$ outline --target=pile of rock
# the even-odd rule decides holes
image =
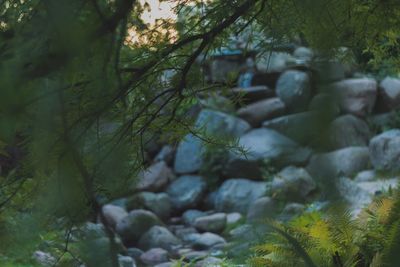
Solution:
[[[336,62],[330,62],[325,68],[331,70],[322,78],[310,67],[285,67],[280,69],[273,89],[265,85],[246,88],[233,88],[232,95],[241,94],[244,105],[238,106],[236,111],[232,114],[209,108],[202,109],[197,118],[195,128],[208,135],[239,139],[237,143],[247,151],[245,155],[229,151],[227,160],[222,167],[222,172],[216,188],[209,186],[208,178],[200,174],[206,163],[204,157],[206,150],[204,140],[193,134],[187,134],[176,147],[164,145],[153,159],[153,164],[141,174],[135,188],[141,192],[130,197],[105,205],[103,211],[108,222],[119,236],[127,249],[127,255],[134,261],[125,266],[142,265],[164,267],[171,266],[174,259],[197,262],[195,266],[217,266],[224,249],[236,238],[255,240],[259,236],[250,225],[277,216],[291,216],[304,210],[306,204],[316,200],[316,196],[321,187],[333,185],[344,200],[348,201],[355,214],[378,193],[396,185],[398,179],[394,175],[387,179],[377,179],[381,171],[392,173],[400,170],[400,129],[394,129],[375,135],[366,121],[381,116],[390,116],[375,113],[391,112],[400,107],[400,80],[388,77],[379,83],[373,78],[346,76],[346,69]],[[290,56],[306,62],[310,61],[313,54],[309,49],[299,48]],[[266,180],[263,174],[266,161],[278,170]]]

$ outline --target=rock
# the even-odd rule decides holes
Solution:
[[[138,209],[140,210],[134,210],[128,213],[129,214],[119,221],[116,226],[116,231],[121,237],[126,244],[130,244],[134,243],[140,239],[141,235],[151,228],[152,226],[157,225],[162,225],[161,221],[158,218],[155,214],[149,211]]]
[[[343,112],[352,114],[358,116],[365,116],[370,113],[373,109],[375,104],[377,92],[377,84],[374,79],[364,78],[359,79],[348,79],[338,82],[336,82],[333,86],[335,93],[337,93],[339,98],[339,106]]]
[[[214,207],[215,201],[216,191],[214,191],[209,193],[208,193],[203,203],[204,208],[208,210],[212,210],[216,208]]]
[[[289,218],[300,214],[306,209],[305,205],[298,203],[287,203],[282,212],[282,215],[285,217],[289,217]]]
[[[290,110],[297,111],[301,111],[305,110],[308,105],[310,99],[311,93],[310,79],[307,73],[295,70],[288,70],[283,73],[278,80],[276,87],[276,91],[279,98],[285,103],[286,107]]]
[[[311,61],[314,55],[313,51],[309,48],[305,47],[297,47],[293,53],[293,56],[296,58],[300,59],[307,62]]]
[[[196,207],[200,203],[205,192],[207,188],[206,182],[204,180],[201,176],[187,175],[180,177],[169,185],[166,192],[170,197],[174,208],[178,210],[182,210]]]
[[[235,104],[228,98],[220,95],[216,95],[211,92],[210,91],[210,96],[204,99],[200,99],[199,101],[204,109],[215,110],[217,111],[230,113],[234,111],[235,109]]]
[[[223,231],[226,225],[227,219],[226,214],[224,213],[215,213],[215,214],[199,217],[194,220],[193,226],[199,230],[205,232],[210,232],[219,233]]]
[[[291,55],[287,53],[281,52],[275,52],[271,51],[258,56],[257,55],[257,60],[256,65],[258,70],[262,72],[280,72],[284,70],[287,66],[291,58]]]
[[[331,148],[338,149],[353,146],[367,146],[371,136],[371,132],[366,122],[352,115],[348,114],[340,117],[334,120],[331,125],[329,130],[330,134],[330,138]]]
[[[396,188],[398,183],[398,179],[397,178],[389,180],[382,180],[371,182],[365,182],[357,183],[346,177],[342,177],[337,181],[337,186],[342,197],[349,203],[351,212],[354,216],[358,215],[363,208],[370,203],[377,192],[381,193],[382,191],[386,191],[390,188]]]
[[[398,79],[390,77],[387,77],[381,81],[379,85],[377,102],[377,106],[380,110],[381,111],[390,111],[396,109],[400,107],[400,79]]]
[[[277,212],[277,205],[275,201],[269,197],[262,197],[253,202],[249,207],[247,215],[247,221],[250,222],[261,222],[266,219],[271,218],[273,218]]]
[[[317,154],[312,157],[308,166],[307,165],[307,170],[313,178],[323,178],[343,176],[350,176],[350,177],[363,170],[368,169],[370,165],[369,152],[367,147],[349,147],[327,153]]]
[[[161,248],[153,248],[149,250],[142,254],[141,259],[142,262],[148,265],[153,266],[157,264],[163,263],[168,261],[168,252],[165,250]]]
[[[339,108],[337,97],[333,94],[324,93],[320,93],[320,94],[315,95],[312,99],[309,106],[309,110],[314,111],[316,111],[319,115],[321,117],[325,118],[330,121],[331,120],[340,114],[340,106]]]
[[[127,205],[129,209],[140,209],[140,208],[149,210],[155,213],[161,219],[165,220],[169,218],[171,213],[171,201],[169,195],[164,193],[140,192],[129,199]]]
[[[274,130],[285,136],[290,138],[299,143],[304,144],[309,144],[319,138],[322,130],[326,123],[322,123],[318,113],[307,111],[309,112],[304,112],[287,115],[263,122],[262,126],[269,129]]]
[[[153,226],[152,228],[142,235],[138,244],[138,246],[142,249],[147,250],[155,247],[162,248],[168,251],[172,250],[175,246],[181,245],[181,241],[175,236],[166,228],[161,226]]]
[[[238,146],[245,148],[246,154],[231,153],[229,161],[225,167],[225,175],[229,177],[243,177],[255,179],[260,179],[262,176],[260,168],[260,161],[267,161],[276,166],[284,166],[289,164],[298,165],[305,164],[311,155],[311,151],[308,149],[300,147],[298,144],[286,137],[273,130],[267,129],[256,129],[251,131],[239,138]]]
[[[372,181],[376,180],[377,176],[375,170],[364,170],[366,171],[362,171],[357,174],[354,179],[355,182],[363,182]]]
[[[210,252],[205,251],[201,251],[187,250],[189,251],[184,251],[181,255],[181,259],[182,257],[185,261],[192,262],[198,261],[205,258],[209,253]]]
[[[176,236],[185,242],[190,242],[192,237],[191,235],[194,234],[198,234],[198,231],[193,227],[185,227],[187,228],[183,228],[175,230],[175,232]]]
[[[183,213],[182,218],[185,224],[189,225],[193,225],[194,222],[197,218],[208,215],[206,214],[208,213],[198,210],[189,209]]]
[[[139,261],[140,259],[140,257],[144,252],[138,248],[132,247],[126,249],[126,255],[127,255],[132,258],[136,261]]]
[[[216,135],[224,137],[226,136],[231,137],[238,137],[242,135],[251,128],[249,124],[245,121],[239,118],[217,111],[207,109],[203,109],[200,113],[195,124],[195,128],[205,132],[206,134],[211,135]]]
[[[215,202],[216,209],[219,211],[230,212],[239,212],[245,215],[249,206],[257,199],[265,195],[267,191],[267,182],[257,182],[244,179],[229,179],[222,184],[218,191]]]
[[[232,212],[234,213],[228,213],[227,216],[227,225],[233,225],[239,223],[242,219],[243,218],[242,214],[241,214],[237,212]]]
[[[253,102],[260,101],[259,100],[271,97],[275,95],[275,92],[267,86],[263,85],[258,85],[260,86],[255,86],[244,88],[240,87],[234,88],[231,90],[234,98],[240,97],[241,102],[245,103],[243,104],[248,104]]]
[[[206,233],[198,234],[191,234],[190,237],[193,248],[202,250],[206,250],[218,245],[222,245],[226,243],[225,239],[218,235],[213,233],[205,232]]]
[[[223,260],[219,258],[213,257],[208,257],[196,263],[194,267],[219,267],[223,265]]]
[[[173,161],[175,152],[173,147],[169,145],[166,145],[162,147],[162,148],[156,156],[155,155],[154,161],[157,162],[163,161],[164,162],[168,165],[172,165],[171,164]]]
[[[248,238],[252,239],[251,238],[254,234],[254,229],[252,225],[248,224],[243,224],[236,227],[230,231],[229,232],[230,237],[231,237],[235,240],[248,240]]]
[[[56,258],[55,258],[49,253],[48,253],[41,251],[35,251],[32,256],[35,261],[42,266],[54,266],[57,262]]]
[[[371,115],[368,119],[369,124],[371,128],[374,132],[381,132],[386,131],[391,129],[395,129],[398,127],[400,119],[398,114],[394,111],[391,112],[390,112],[379,114]]]
[[[284,114],[285,108],[285,104],[278,98],[271,98],[267,99],[253,103],[239,109],[237,113],[239,117],[245,120],[249,123],[254,127],[259,127],[264,120],[271,119]]]
[[[150,191],[154,192],[159,191],[164,188],[165,185],[173,178],[173,174],[171,170],[165,162],[161,161],[154,164],[144,171],[140,173],[138,178],[139,180],[136,185],[136,189],[144,191]]]
[[[305,202],[312,192],[317,188],[316,184],[312,178],[309,174],[305,169],[291,166],[285,168],[277,174],[275,175],[271,184],[271,191],[275,199],[298,202]]]
[[[376,170],[384,171],[395,172],[400,170],[400,129],[393,129],[376,136],[370,140],[369,151],[370,151],[371,159],[372,164]]]
[[[109,204],[102,206],[102,211],[105,219],[110,226],[114,228],[115,228],[116,224],[123,218],[129,214],[122,208],[121,207],[110,204]]]
[[[202,165],[203,161],[203,154],[205,150],[203,143],[200,139],[192,134],[187,134],[183,139],[178,145],[175,157],[174,168],[175,172],[179,174],[193,173],[199,170]]]
[[[119,267],[136,267],[136,263],[134,259],[128,256],[126,256],[118,255],[118,257]]]

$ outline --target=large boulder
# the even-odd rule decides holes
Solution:
[[[334,91],[339,97],[339,106],[343,112],[352,114],[358,116],[365,116],[369,114],[373,109],[375,104],[377,93],[377,83],[374,79],[366,78],[357,78],[352,79],[348,79],[337,82],[333,85]]]
[[[182,219],[185,224],[189,225],[193,225],[194,222],[197,218],[202,217],[207,215],[207,213],[203,211],[192,209],[190,209],[186,211],[182,214]]]
[[[381,81],[379,85],[378,93],[377,106],[380,111],[388,111],[396,109],[400,107],[400,79],[398,79],[390,77],[387,77]]]
[[[171,251],[177,246],[181,245],[181,241],[166,228],[161,226],[154,226],[151,228],[145,233],[144,233],[140,239],[138,244],[139,248],[146,250],[157,247],[162,248],[166,250]]]
[[[226,136],[233,137],[238,137],[242,135],[251,128],[249,124],[245,121],[241,119],[228,114],[217,111],[207,109],[203,109],[200,113],[195,124],[195,128],[206,133],[210,135]]]
[[[180,177],[169,185],[166,192],[170,197],[173,207],[178,210],[182,210],[196,207],[201,201],[206,191],[207,187],[206,183],[202,177],[193,175],[186,175]]]
[[[141,208],[149,210],[153,212],[160,218],[165,220],[165,219],[169,218],[171,211],[171,201],[167,193],[163,193],[141,192],[129,198],[127,204],[128,210],[135,209],[139,209]]]
[[[240,137],[238,144],[245,150],[246,154],[231,153],[229,161],[225,168],[226,175],[232,177],[243,177],[255,179],[260,179],[261,177],[260,163],[263,161],[267,161],[272,164],[279,166],[284,166],[289,164],[298,165],[305,164],[311,155],[311,151],[308,149],[300,147],[297,143],[273,130],[267,129],[255,129]]]
[[[139,240],[142,234],[149,230],[152,226],[157,225],[162,225],[162,223],[155,214],[149,211],[138,209],[140,210],[133,210],[126,216],[117,223],[116,227],[116,231],[121,237],[124,242],[129,245],[133,244]]]
[[[139,174],[138,181],[136,185],[136,189],[144,191],[152,191],[154,192],[159,191],[164,188],[167,183],[173,178],[173,174],[171,170],[163,160],[152,165],[144,171]]]
[[[271,192],[274,196],[274,198],[287,201],[298,202],[305,202],[310,195],[317,187],[315,182],[308,172],[303,168],[299,168],[292,166],[290,166],[285,168],[274,176],[273,180],[271,184]]]
[[[310,99],[311,93],[311,88],[310,81],[309,77],[307,73],[295,70],[288,70],[282,74],[278,80],[276,87],[276,91],[279,98],[284,102],[286,106],[289,110],[300,111],[305,110],[308,105]]]
[[[318,139],[322,129],[324,125],[320,119],[318,112],[306,111],[308,112],[304,112],[287,115],[263,122],[263,127],[274,130],[292,139],[297,142],[304,144],[309,144],[313,142]]]
[[[400,129],[394,129],[385,132],[371,139],[369,147],[371,157],[371,161],[375,169],[379,170],[390,171],[400,171]]]
[[[193,226],[197,229],[204,232],[213,232],[218,233],[223,231],[226,225],[227,221],[227,217],[225,213],[216,213],[210,215],[199,217],[194,220]]]
[[[192,244],[193,248],[198,249],[204,249],[202,250],[210,249],[215,246],[219,245],[223,245],[227,243],[226,242],[224,238],[216,234],[208,232],[206,232],[201,234],[193,233],[195,234],[190,234],[190,236],[187,240]]]
[[[338,149],[353,146],[367,146],[371,136],[371,132],[366,122],[352,115],[348,114],[338,118],[334,120],[330,126],[329,130],[330,138],[330,146],[335,149]]]
[[[250,222],[261,222],[266,220],[264,219],[272,218],[275,216],[278,210],[278,206],[276,201],[275,201],[269,197],[262,197],[253,202],[249,207],[249,209],[247,215],[247,221]]]
[[[217,193],[215,201],[215,206],[218,211],[231,212],[239,212],[245,215],[249,206],[249,205],[257,199],[265,195],[267,191],[267,182],[257,182],[249,180],[243,179],[229,179],[222,184]]]
[[[179,144],[177,148],[175,157],[174,168],[175,172],[179,174],[192,173],[198,171],[201,167],[203,163],[203,153],[206,151],[200,138],[197,137],[192,134],[187,134],[182,140]]]
[[[325,178],[331,177],[346,176],[350,177],[354,175],[360,171],[365,170],[369,168],[370,164],[369,152],[368,147],[350,147],[337,150],[332,152],[326,153],[317,154],[311,157],[310,162],[307,167],[307,171],[315,178]]]
[[[102,212],[106,221],[111,227],[115,228],[116,224],[122,219],[126,216],[128,215],[127,211],[124,209],[118,206],[110,204],[109,204],[102,206]]]
[[[248,122],[254,127],[260,126],[263,121],[269,119],[275,118],[275,117],[283,115],[285,110],[285,106],[283,102],[278,98],[272,98],[264,100],[253,103],[241,108],[237,112],[238,116],[244,119]]]
[[[141,261],[148,266],[152,266],[163,263],[168,261],[168,252],[165,250],[161,248],[152,248],[141,255],[140,258]]]

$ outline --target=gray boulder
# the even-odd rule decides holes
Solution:
[[[116,226],[116,232],[120,235],[124,242],[128,244],[132,244],[136,242],[140,239],[141,235],[151,228],[152,226],[157,225],[162,225],[162,223],[155,214],[149,211],[138,209],[140,210],[134,210],[128,213],[129,214],[119,221]]]
[[[170,217],[172,205],[171,207],[171,201],[167,193],[163,193],[141,192],[128,199],[127,205],[128,209],[139,209],[141,208],[149,210],[153,212],[160,218],[164,220]]]
[[[312,152],[309,149],[300,147],[297,143],[273,130],[267,129],[255,129],[240,137],[238,143],[246,152],[245,154],[233,153],[230,154],[230,158],[225,168],[226,176],[235,177],[243,177],[255,179],[260,179],[262,175],[260,168],[260,161],[267,161],[278,166],[284,166],[289,164],[298,165],[306,164]]]
[[[247,215],[247,221],[252,223],[255,222],[261,222],[269,218],[269,219],[273,218],[276,214],[278,210],[276,201],[275,201],[269,197],[262,197],[253,202],[249,207]]]
[[[295,70],[288,70],[283,73],[277,81],[276,90],[278,97],[285,103],[286,107],[290,110],[297,111],[301,111],[305,110],[308,105],[310,99],[311,93],[310,79],[307,73]]]
[[[192,244],[193,248],[203,250],[210,249],[215,246],[219,245],[223,245],[227,243],[226,242],[224,238],[218,235],[213,233],[205,232],[206,233],[198,234],[191,234],[189,239],[191,244]]]
[[[367,146],[371,136],[371,132],[366,122],[352,115],[348,114],[340,117],[334,120],[331,125],[329,130],[330,136],[330,144],[332,148],[337,149],[353,146]]]
[[[238,116],[243,119],[250,123],[254,127],[259,127],[264,120],[271,119],[283,115],[285,111],[285,104],[278,98],[270,98],[253,103],[241,108],[237,112]]]
[[[370,113],[373,109],[375,104],[377,93],[377,84],[374,79],[364,78],[358,79],[348,79],[337,82],[333,85],[334,91],[339,97],[339,106],[343,112],[352,114],[358,116],[365,116]]]
[[[293,53],[293,56],[298,59],[308,62],[311,61],[314,55],[313,51],[309,48],[305,47],[297,47]]]
[[[140,258],[143,263],[147,265],[153,266],[158,264],[163,263],[168,261],[168,252],[165,250],[161,248],[153,248],[149,250],[142,254]]]
[[[191,209],[185,211],[182,215],[183,222],[188,225],[193,225],[194,222],[197,218],[208,215],[207,214],[207,213],[203,211]]]
[[[199,230],[205,232],[210,232],[219,233],[223,231],[227,223],[227,217],[225,213],[215,213],[215,214],[199,217],[194,220],[193,226],[197,228]]]
[[[173,207],[178,210],[182,210],[195,207],[201,202],[202,198],[206,191],[207,187],[206,183],[202,177],[193,175],[186,175],[180,177],[169,185],[166,192],[170,197]]]
[[[118,206],[110,204],[109,204],[102,206],[102,212],[106,221],[111,227],[115,228],[116,224],[123,218],[128,215],[127,211],[124,209]]]
[[[173,161],[174,156],[175,152],[173,147],[169,145],[166,145],[162,147],[162,148],[155,157],[154,160],[156,162],[164,161],[167,165],[170,165]]]
[[[316,184],[314,180],[304,168],[299,168],[291,166],[285,168],[277,174],[275,175],[271,184],[271,192],[274,196],[274,198],[282,200],[297,202],[305,202],[312,192],[317,188]]]
[[[317,154],[311,157],[310,162],[307,167],[307,171],[315,178],[326,178],[331,177],[346,176],[350,177],[361,171],[369,168],[370,164],[369,152],[367,147],[349,147],[327,153]]]
[[[171,170],[163,160],[152,165],[147,169],[139,174],[138,181],[136,185],[136,189],[144,191],[152,191],[154,192],[159,191],[164,188],[167,183],[173,178],[173,174]]]
[[[389,171],[400,171],[400,129],[394,129],[385,132],[371,139],[369,149],[371,157],[371,161],[374,168],[378,170]]]
[[[218,211],[231,212],[239,212],[245,215],[249,206],[257,199],[265,195],[267,191],[267,182],[257,182],[249,180],[243,179],[229,179],[222,184],[217,193],[215,201],[215,206]]]
[[[192,134],[187,134],[182,140],[179,144],[177,148],[175,157],[174,168],[175,172],[179,174],[192,173],[196,172],[201,168],[203,161],[203,154],[205,150],[203,143],[200,139]]]
[[[153,227],[149,229],[146,233],[144,233],[140,239],[138,244],[139,248],[146,250],[156,247],[162,248],[168,251],[170,251],[176,246],[181,245],[181,241],[166,228],[161,226],[153,226]]]
[[[400,107],[400,79],[398,79],[390,77],[387,77],[381,81],[379,85],[378,93],[377,106],[383,111],[390,111]]]

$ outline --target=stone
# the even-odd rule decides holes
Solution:
[[[360,171],[368,169],[370,165],[369,151],[367,147],[348,147],[331,152],[327,153],[316,154],[310,158],[310,162],[307,167],[307,170],[313,178],[331,178],[335,177],[344,176],[350,177],[354,175]]]
[[[276,118],[263,122],[262,126],[269,129],[274,130],[285,136],[290,138],[295,141],[302,144],[310,144],[315,140],[319,138],[320,134],[326,123],[322,123],[322,122],[318,113],[311,111],[296,113]]]
[[[359,182],[363,182],[372,181],[376,180],[377,176],[375,170],[367,170],[357,173],[357,174],[354,179],[354,181]]]
[[[261,222],[269,218],[273,218],[277,212],[277,204],[274,200],[269,197],[262,197],[253,202],[249,207],[247,215],[247,222]]]
[[[148,265],[153,266],[158,264],[163,263],[168,261],[168,252],[165,250],[161,248],[153,248],[149,250],[142,254],[140,258],[143,263]]]
[[[240,99],[242,103],[247,104],[271,97],[275,96],[275,92],[267,86],[263,85],[257,85],[259,86],[255,86],[244,88],[240,87],[234,88],[233,87],[231,91],[234,99],[240,98]]]
[[[203,143],[200,139],[192,134],[187,134],[178,145],[175,156],[174,168],[175,172],[179,174],[194,173],[200,169],[203,163],[203,154],[205,150]]]
[[[276,92],[279,98],[284,102],[286,107],[290,110],[297,111],[302,111],[306,109],[308,105],[311,95],[311,88],[310,81],[309,77],[307,73],[295,70],[288,70],[283,73],[280,77],[277,82],[276,88]]]
[[[285,111],[285,104],[278,98],[270,98],[253,103],[239,109],[237,113],[239,117],[245,120],[249,123],[254,127],[259,127],[264,120],[271,119],[283,115]]]
[[[366,122],[352,115],[348,114],[340,117],[334,120],[330,126],[329,130],[330,136],[330,146],[334,149],[338,149],[353,146],[367,146],[370,138],[372,134]]]
[[[198,262],[193,266],[195,267],[218,267],[223,266],[223,261],[222,259],[210,256],[211,257],[206,257],[206,258]]]
[[[150,191],[154,192],[162,190],[166,185],[173,178],[173,174],[171,170],[165,162],[161,161],[154,164],[144,171],[140,173],[138,178],[139,180],[136,185],[136,189],[144,191]]]
[[[377,106],[380,110],[381,111],[390,111],[396,109],[400,107],[400,79],[395,78],[391,77],[387,77],[381,81],[379,85],[378,91]]]
[[[188,225],[193,225],[194,221],[198,218],[207,215],[207,213],[199,210],[190,209],[186,211],[185,211],[182,216],[183,222]]]
[[[257,199],[265,195],[267,191],[267,182],[258,182],[245,179],[229,179],[222,184],[218,191],[215,202],[215,206],[218,211],[229,212],[239,212],[245,215],[249,206]]]
[[[191,208],[195,208],[201,201],[206,191],[207,187],[206,183],[201,176],[190,175],[186,175],[180,177],[169,185],[166,192],[170,197],[173,207],[178,210],[182,210]]]
[[[189,238],[192,245],[194,249],[205,250],[209,249],[215,246],[220,245],[226,244],[226,242],[224,238],[218,235],[213,233],[205,232],[206,233],[198,234],[190,234]]]
[[[126,249],[126,255],[132,258],[136,261],[139,261],[140,260],[140,256],[144,253],[141,249],[135,247],[131,247]]]
[[[283,216],[290,217],[292,217],[300,214],[306,209],[305,205],[298,203],[290,203],[286,204],[282,212]]]
[[[308,172],[303,168],[299,168],[292,166],[288,166],[274,176],[273,180],[271,184],[271,192],[275,199],[297,202],[305,202],[313,191],[315,191],[317,187],[315,182]]]
[[[242,154],[231,152],[229,161],[225,167],[225,175],[229,177],[244,177],[254,179],[261,179],[262,175],[260,168],[261,161],[267,161],[276,166],[283,166],[291,164],[296,165],[301,165],[306,163],[311,155],[311,151],[298,145],[297,143],[283,135],[273,130],[261,128],[252,130],[241,137],[239,139],[238,145],[243,148],[246,152],[244,155]]]
[[[195,128],[200,130],[209,135],[216,135],[224,137],[238,137],[242,135],[251,128],[249,124],[245,121],[241,119],[225,113],[217,111],[207,109],[203,109],[200,113],[195,124]]]
[[[162,147],[162,148],[155,157],[154,160],[156,162],[164,162],[168,165],[172,165],[171,164],[173,161],[175,152],[173,147],[169,145],[166,145]]]
[[[209,253],[208,251],[200,251],[188,250],[190,251],[186,251],[181,254],[181,257],[186,261],[192,262],[200,260],[205,258]]]
[[[288,63],[292,57],[289,53],[281,52],[277,52],[269,51],[271,52],[264,53],[261,55],[257,56],[256,67],[257,65],[257,70],[261,71],[262,72],[282,72],[288,65]]]
[[[241,214],[237,212],[231,212],[233,213],[228,213],[227,216],[227,225],[234,225],[242,221],[243,217],[242,214]]]
[[[117,223],[116,227],[116,231],[121,237],[126,244],[133,244],[139,240],[142,235],[154,225],[162,225],[162,223],[155,214],[149,211],[138,209],[140,210],[134,210],[129,212],[127,216],[126,216]]]
[[[317,111],[320,116],[325,118],[330,121],[331,120],[340,114],[340,107],[339,107],[337,98],[334,94],[330,93],[321,93],[316,95],[312,98],[312,99],[309,105],[309,110],[312,111]]]
[[[168,251],[172,250],[175,246],[179,246],[182,242],[166,228],[161,226],[153,226],[153,227],[149,229],[146,233],[144,233],[140,239],[138,244],[139,248],[146,250],[150,249],[155,247],[162,248]]]
[[[297,47],[293,53],[293,56],[296,58],[303,60],[307,62],[311,61],[314,55],[313,51],[309,48],[305,47]]]
[[[371,113],[374,107],[376,99],[377,91],[377,84],[374,79],[366,78],[359,79],[348,79],[337,82],[333,84],[334,92],[339,96],[339,105],[343,113],[349,113],[354,115],[363,117]]]
[[[384,171],[395,172],[400,170],[400,129],[393,129],[376,136],[370,140],[369,150],[373,167],[377,170]]]
[[[193,227],[184,227],[186,228],[176,229],[175,231],[175,235],[180,239],[184,241],[188,241],[187,240],[188,235],[196,233],[198,233],[198,231]]]
[[[118,257],[119,267],[136,267],[136,263],[134,259],[128,256],[126,256],[118,255]]]
[[[193,226],[197,229],[204,232],[210,232],[219,233],[223,231],[226,225],[227,221],[227,217],[225,213],[215,213],[215,214],[204,216],[199,217],[194,220]]]
[[[140,208],[149,210],[153,212],[160,218],[164,220],[168,219],[170,217],[172,206],[170,198],[168,194],[164,193],[141,192],[129,199],[127,205],[129,209],[140,209]]]
[[[102,206],[102,212],[107,223],[113,228],[115,228],[116,224],[123,218],[128,215],[127,211],[121,207],[110,204],[109,204]]]
[[[48,253],[41,251],[35,251],[32,256],[35,261],[42,266],[54,266],[57,262],[56,258],[55,258],[49,253]]]
[[[204,109],[214,110],[222,112],[230,113],[234,111],[235,109],[235,105],[232,100],[228,98],[221,95],[216,95],[211,93],[210,91],[210,96],[204,99],[200,99],[199,101]]]

